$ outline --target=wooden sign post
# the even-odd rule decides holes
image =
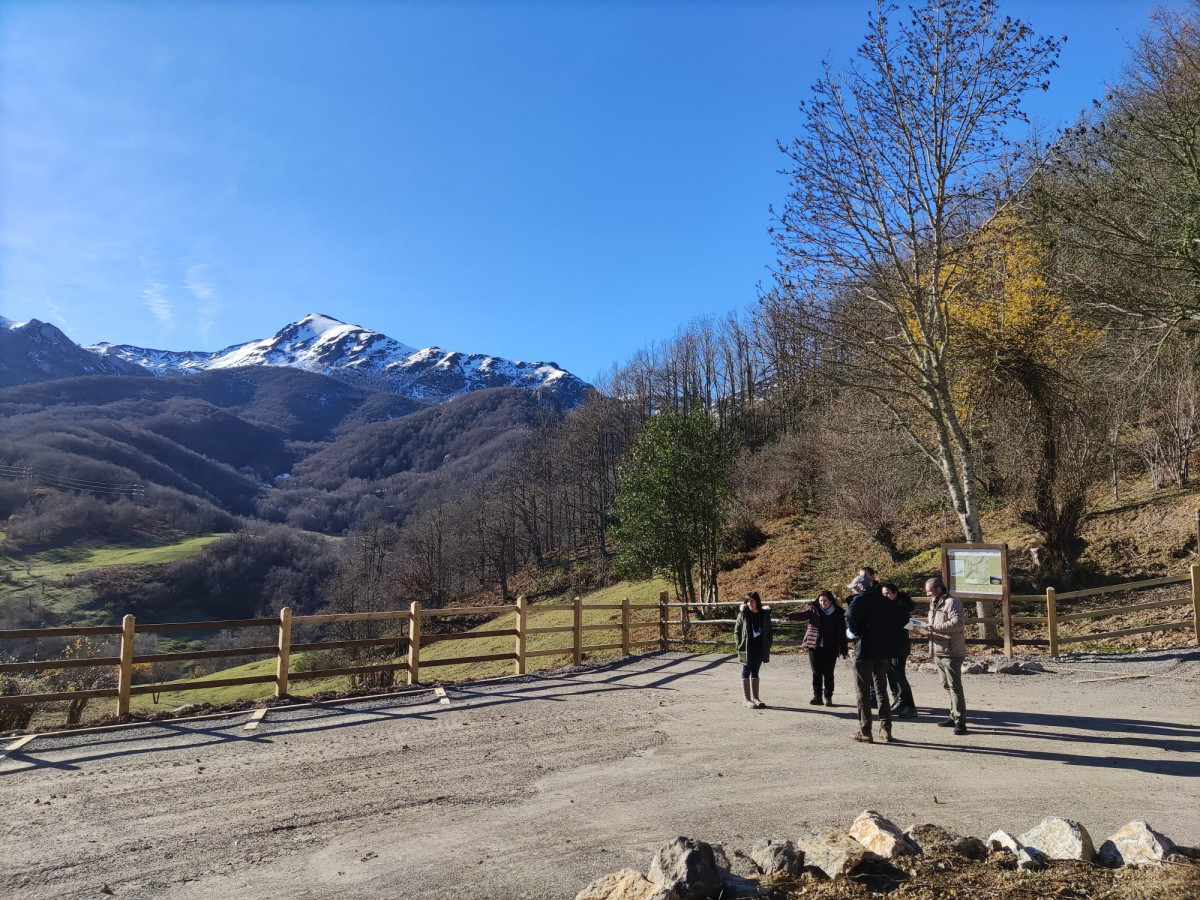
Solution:
[[[981,619],[995,618],[990,603],[999,600],[1002,605],[1004,654],[1010,659],[1013,655],[1011,610],[1007,544],[942,544],[942,577],[950,593],[957,598],[988,602],[990,606],[979,609]]]

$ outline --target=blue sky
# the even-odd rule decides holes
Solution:
[[[750,304],[773,259],[768,208],[786,195],[776,140],[790,140],[823,56],[844,65],[864,33],[869,2],[351,2],[69,2],[8,0],[0,5],[0,316],[53,321],[80,343],[124,342],[161,349],[209,350],[269,335],[308,312],[320,312],[389,334],[407,344],[556,362],[588,379],[699,315],[720,315]],[[1154,4],[1137,0],[1001,0],[1002,11],[1027,20],[1040,33],[1069,36],[1049,92],[1032,97],[1029,111],[1048,126],[1069,120],[1115,76]]]

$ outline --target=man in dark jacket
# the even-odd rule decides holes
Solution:
[[[856,689],[860,728],[854,735],[854,740],[872,743],[872,719],[869,696],[873,683],[879,702],[881,728],[878,736],[885,742],[892,742],[891,710],[887,702],[887,674],[890,659],[902,654],[906,636],[904,630],[909,618],[899,606],[884,598],[880,586],[872,578],[863,583],[859,592],[852,597],[847,616],[847,627],[855,636],[855,657]]]
[[[911,718],[917,715],[911,687],[906,676],[907,659],[911,651],[911,636],[906,628],[897,649],[903,652],[889,659],[888,682],[893,698],[892,714],[898,718]],[[912,615],[916,607],[910,595],[893,584],[883,584],[883,595],[890,602],[899,606],[907,621]]]

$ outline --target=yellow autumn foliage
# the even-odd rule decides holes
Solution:
[[[1102,336],[1098,330],[1074,315],[1068,303],[1049,288],[1044,275],[1045,250],[1032,234],[1010,214],[996,218],[978,233],[959,263],[962,278],[947,304],[951,341],[957,365],[977,378],[996,371],[1008,360],[1025,360],[1052,367],[1069,365],[1095,347]]]

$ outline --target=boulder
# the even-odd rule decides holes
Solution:
[[[813,829],[809,834],[797,838],[796,847],[803,854],[805,867],[815,868],[832,880],[837,880],[854,872],[877,858],[873,853],[853,838],[836,828],[825,826]]]
[[[1161,866],[1164,859],[1175,850],[1175,844],[1170,839],[1154,830],[1144,821],[1139,820],[1127,824],[1102,844],[1099,850],[1099,860],[1103,865],[1115,868],[1128,865],[1138,865]]]
[[[659,850],[652,859],[648,875],[650,881],[674,893],[681,900],[704,900],[717,897],[721,892],[725,874],[718,864],[712,846],[705,842],[681,836]]]
[[[997,674],[1016,675],[1032,674],[1024,668],[1022,663],[1014,661],[1010,661],[999,665],[996,669]]]
[[[1082,825],[1072,820],[1053,816],[1044,818],[1040,824],[1021,835],[1018,839],[1023,846],[1036,849],[1049,858],[1053,859],[1093,861],[1095,854],[1095,850],[1089,834]]]
[[[575,900],[678,900],[678,896],[672,891],[649,881],[638,872],[631,869],[626,869],[602,876],[577,894]]]
[[[964,837],[937,825],[927,823],[910,826],[903,834],[923,853],[942,852],[951,852],[969,859],[981,861],[988,857],[988,847],[978,838],[969,836]]]
[[[751,850],[750,857],[763,876],[795,876],[803,866],[804,855],[798,852],[792,842],[767,839],[756,841]]]
[[[1046,867],[1046,856],[1035,847],[1027,847],[1017,838],[1005,831],[996,831],[989,837],[985,849],[990,853],[1012,853],[1015,857],[1018,870],[1023,871],[1040,871]]]
[[[972,675],[981,674],[985,674],[989,672],[987,665],[978,663],[969,663],[962,670],[964,674]]]
[[[1021,664],[1022,670],[1028,674],[1037,674],[1046,673],[1050,671],[1041,663],[1036,661],[1026,661]]]
[[[1002,850],[1007,850],[1015,854],[1021,845],[1018,839],[1006,831],[999,830],[994,832],[987,840],[987,848],[990,852],[994,852]]]
[[[849,835],[869,850],[881,857],[888,859],[915,854],[919,852],[917,845],[909,840],[903,832],[893,823],[874,810],[866,810],[857,817],[849,831]]]

